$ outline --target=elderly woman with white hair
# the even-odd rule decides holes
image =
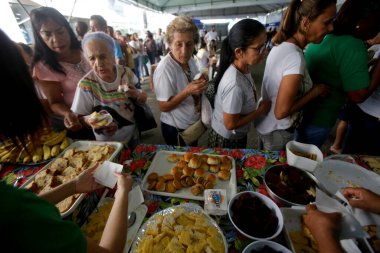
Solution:
[[[85,117],[95,112],[106,111],[111,115],[113,119],[112,123],[104,127],[94,129],[94,133],[97,140],[107,140],[120,141],[126,143],[132,147],[137,144],[136,124],[134,118],[134,103],[143,104],[146,102],[147,96],[144,92],[135,88],[135,86],[138,82],[137,78],[129,68],[120,65],[116,65],[114,55],[114,47],[112,38],[103,32],[96,32],[86,34],[82,41],[82,45],[85,56],[90,63],[92,70],[81,79],[77,88],[71,110],[79,115],[82,122],[87,126],[92,127],[89,121],[90,117]],[[120,87],[128,88],[122,90],[121,91]]]

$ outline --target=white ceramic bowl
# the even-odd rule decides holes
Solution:
[[[243,251],[243,253],[249,253],[253,250],[263,250],[264,247],[267,246],[274,250],[278,251],[276,252],[287,253],[291,253],[291,251],[284,246],[278,243],[271,241],[255,241],[248,245]]]
[[[311,172],[313,172],[318,165],[323,161],[323,155],[321,151],[317,146],[310,144],[301,143],[296,141],[291,141],[286,144],[287,164],[288,162],[288,164],[301,169]],[[291,151],[295,151],[307,154],[316,154],[317,156],[316,160],[309,159],[295,154]]]
[[[282,232],[284,222],[282,214],[279,208],[275,203],[275,202],[268,197],[260,193],[251,191],[244,191],[246,192],[241,192],[237,194],[233,197],[229,203],[228,210],[228,214],[229,218],[233,225],[241,234],[250,239],[255,240],[270,240],[278,236]],[[243,195],[246,196],[245,193],[253,197],[259,198],[267,208],[268,207],[274,214],[278,218],[277,227],[274,231],[274,233],[268,236],[259,237],[248,234],[241,229],[235,222],[234,219],[235,215],[239,217],[239,210],[234,212],[232,208],[235,202],[240,199]],[[257,213],[252,213],[252,218],[259,218]],[[261,220],[268,222],[267,221],[264,214]]]

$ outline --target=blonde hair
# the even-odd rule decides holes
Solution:
[[[173,20],[171,21],[167,27],[166,33],[165,38],[166,36],[166,41],[170,44],[172,43],[174,35],[175,32],[184,33],[189,32],[193,33],[194,44],[198,44],[199,42],[199,34],[197,26],[195,24],[190,17],[186,16],[178,16]]]

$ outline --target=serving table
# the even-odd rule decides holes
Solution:
[[[140,144],[132,151],[127,148],[121,151],[119,162],[124,165],[124,171],[132,174],[136,184],[140,184],[153,159],[157,151],[164,150],[200,153],[222,155],[228,155],[235,159],[236,168],[237,192],[251,190],[260,192],[267,195],[262,176],[269,167],[276,164],[286,164],[286,154],[284,151],[276,152],[261,150],[247,149],[233,149],[213,148],[191,147],[182,147],[163,145],[152,145]],[[238,233],[229,220],[227,215],[222,216],[212,216],[216,221],[222,230],[227,240],[229,248],[229,252],[241,252],[251,241]],[[196,203],[203,207],[203,201],[191,200],[155,195],[144,192],[145,203],[148,208],[146,219],[156,213],[168,207],[187,202]],[[24,176],[17,183],[18,187],[30,176],[38,172],[45,164],[31,166],[23,165],[5,165],[0,172],[0,179],[5,179],[10,183],[14,182],[17,177]],[[103,189],[96,192],[88,194],[72,215],[66,218],[74,221],[79,225],[83,224],[88,216],[95,208],[104,191]],[[342,155],[336,159],[354,162],[360,165],[365,169],[374,170],[361,160],[361,156],[347,155]],[[283,237],[278,238],[280,243],[286,244]],[[107,195],[111,195],[115,192],[111,190]]]

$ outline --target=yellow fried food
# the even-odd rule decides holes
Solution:
[[[138,245],[135,252],[143,253],[150,252],[169,252],[199,253],[208,252],[225,252],[223,240],[221,233],[214,227],[203,213],[193,212],[186,212],[185,208],[180,207],[175,209],[172,213],[162,214],[156,215],[146,228],[145,233],[141,236],[141,240]]]

